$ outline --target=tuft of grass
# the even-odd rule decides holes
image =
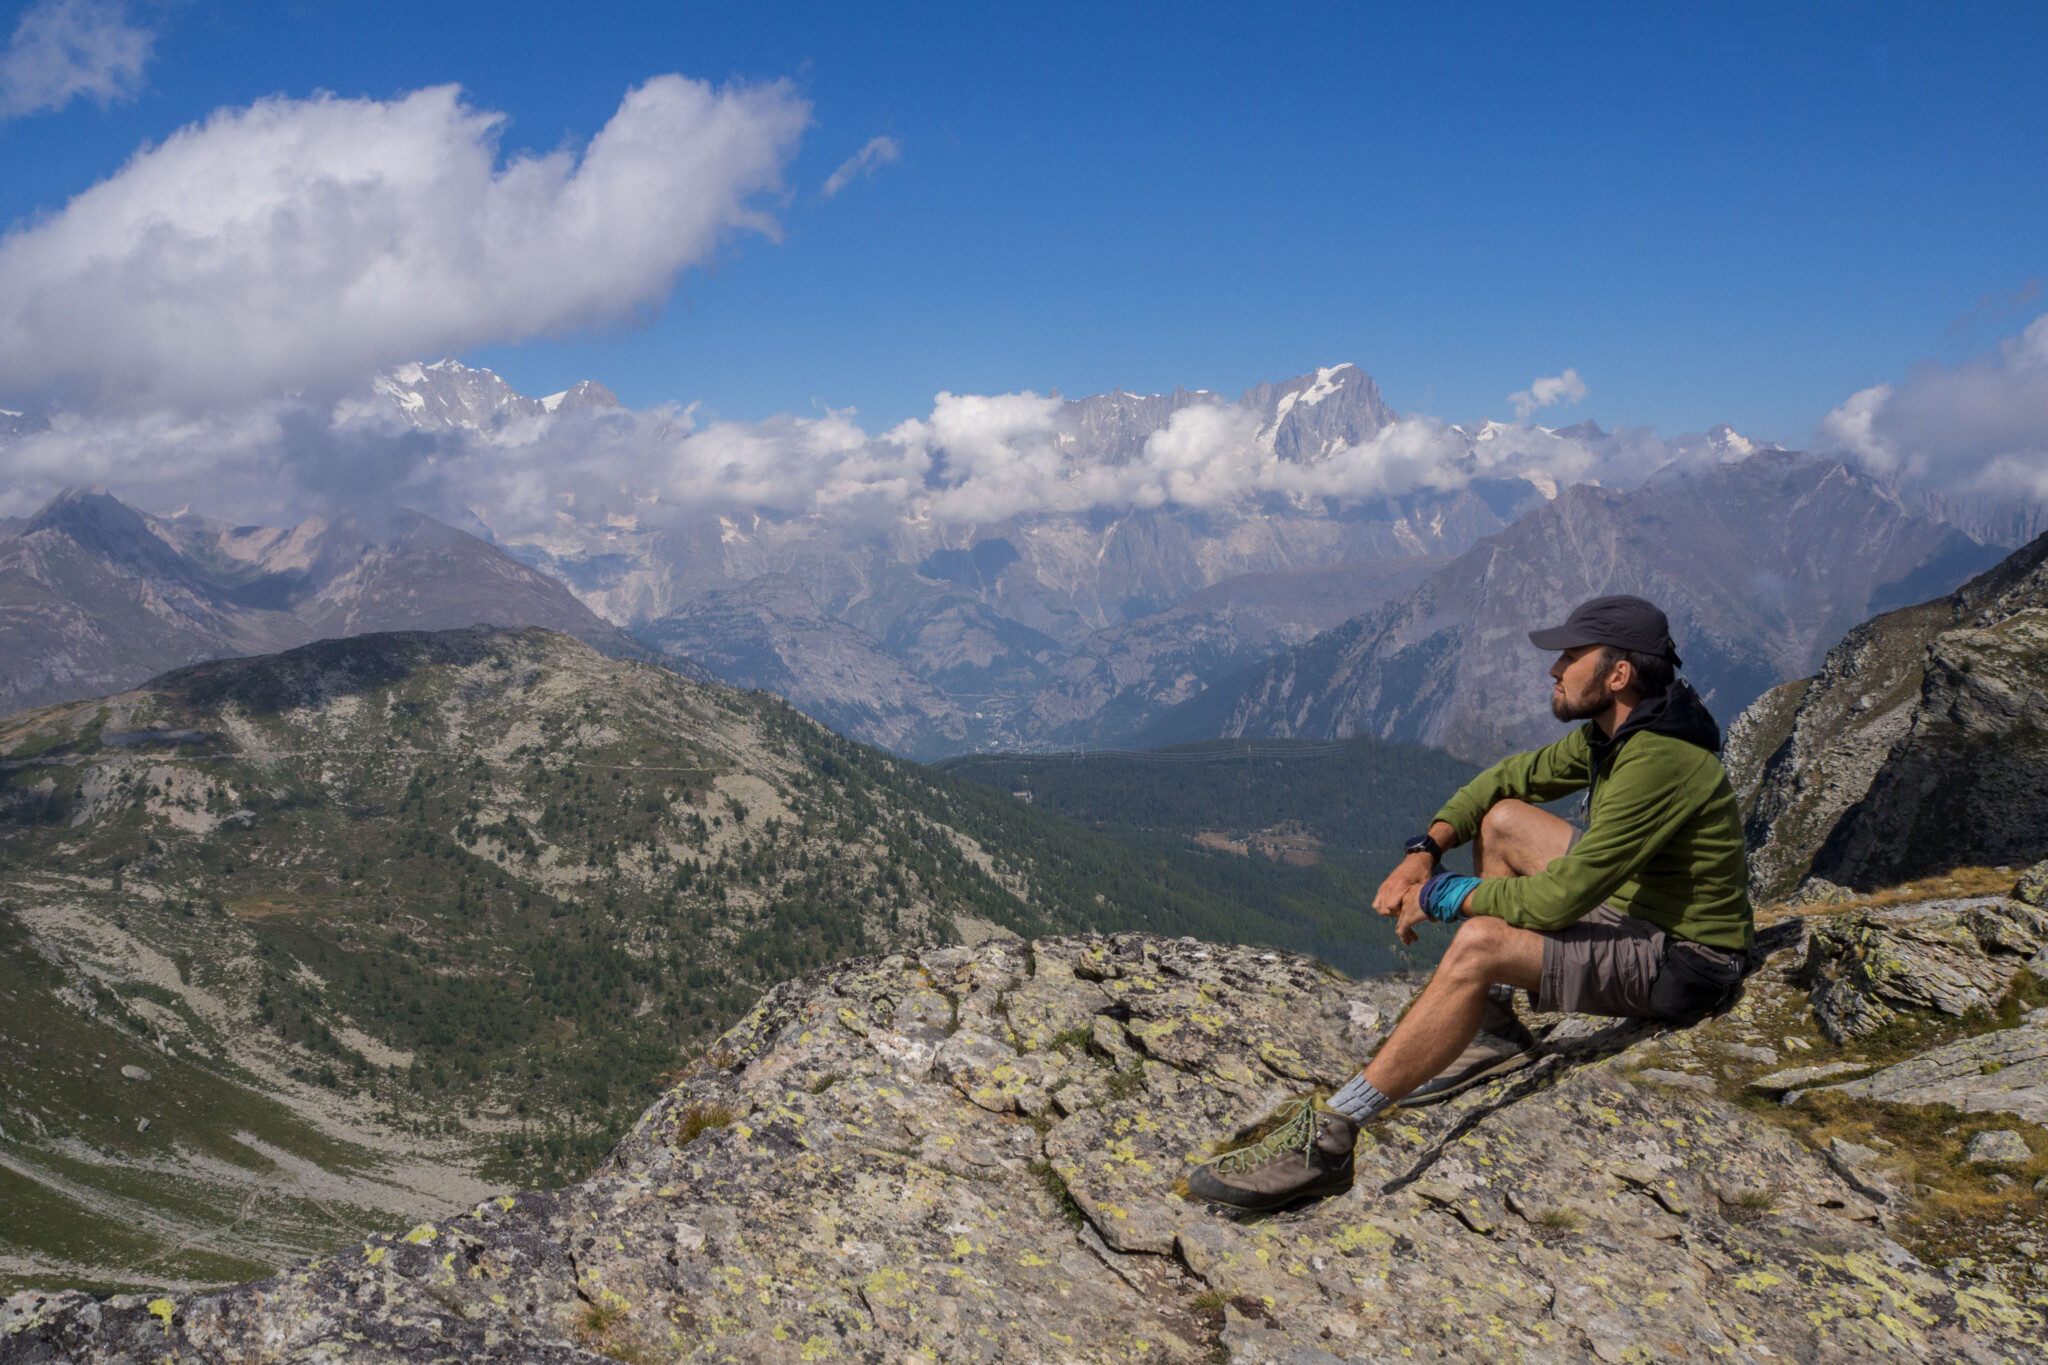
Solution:
[[[1030,1164],[1029,1171],[1036,1176],[1047,1193],[1055,1202],[1063,1218],[1078,1231],[1085,1224],[1085,1214],[1073,1196],[1065,1180],[1051,1162],[1041,1159]]]
[[[730,1106],[718,1103],[700,1105],[692,1105],[682,1113],[677,1123],[676,1147],[686,1146],[707,1130],[730,1126],[737,1116]]]
[[[1583,1226],[1585,1220],[1577,1213],[1569,1209],[1558,1207],[1544,1210],[1538,1220],[1539,1226],[1547,1231],[1560,1234],[1574,1232]]]
[[[1132,1098],[1144,1090],[1145,1082],[1142,1061],[1129,1070],[1119,1070],[1105,1082],[1104,1089],[1110,1102]]]
[[[1055,1032],[1049,1040],[1049,1047],[1077,1056],[1090,1054],[1093,1044],[1093,1028],[1086,1026],[1076,1026]]]
[[[1752,1224],[1761,1220],[1776,1208],[1777,1192],[1773,1190],[1745,1189],[1739,1192],[1732,1200],[1723,1196],[1721,1200],[1724,1215],[1731,1223]]]

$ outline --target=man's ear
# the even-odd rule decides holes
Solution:
[[[1624,658],[1616,657],[1610,665],[1606,680],[1609,690],[1615,693],[1620,693],[1635,690],[1640,692],[1638,676],[1632,663]]]

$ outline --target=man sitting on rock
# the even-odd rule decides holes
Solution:
[[[1196,1197],[1245,1209],[1265,1209],[1348,1187],[1358,1127],[1397,1101],[1411,1106],[1440,1100],[1530,1061],[1534,1040],[1512,1011],[1513,989],[1527,990],[1536,1009],[1690,1023],[1731,1003],[1739,988],[1754,935],[1741,817],[1721,761],[1719,729],[1690,685],[1674,676],[1680,663],[1663,611],[1639,597],[1607,595],[1581,604],[1563,625],[1529,633],[1538,649],[1562,651],[1551,668],[1553,713],[1561,722],[1586,721],[1549,747],[1503,759],[1455,793],[1381,886],[1373,904],[1410,944],[1423,917],[1460,926],[1431,980],[1365,1069],[1327,1101],[1297,1101],[1263,1141],[1199,1166],[1188,1182]],[[1584,832],[1536,806],[1584,790]],[[1454,875],[1439,866],[1444,851],[1469,841],[1478,877]]]

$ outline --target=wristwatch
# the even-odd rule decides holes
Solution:
[[[1407,840],[1403,847],[1405,854],[1426,853],[1435,861],[1440,861],[1444,851],[1429,834],[1425,833]]]

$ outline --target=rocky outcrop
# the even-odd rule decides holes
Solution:
[[[1874,1033],[1906,1010],[1933,1011],[1953,1017],[1988,1008],[2003,994],[2014,975],[2048,945],[2048,912],[2002,896],[1948,901],[1936,900],[1884,909],[1845,913],[1818,921],[1810,934],[1806,967],[1814,1015],[1823,1032],[1836,1041]]]
[[[1784,897],[1809,873],[1859,890],[1888,885],[1963,864],[2028,862],[2048,849],[2048,612],[2048,536],[2043,536],[1948,597],[1879,616],[1849,632],[1828,655],[1819,675],[1767,692],[1731,728],[1725,756],[1745,808],[1755,897]]]
[[[1359,1360],[2042,1360],[2039,1317],[2008,1296],[1929,1272],[1884,1232],[1881,1212],[1827,1157],[1698,1086],[1664,1083],[1632,1055],[1662,1030],[1572,1018],[1540,1020],[1544,1053],[1534,1066],[1430,1111],[1397,1114],[1359,1154],[1353,1190],[1303,1208],[1237,1222],[1177,1194],[1182,1172],[1297,1092],[1339,1082],[1381,1039],[1418,983],[1398,977],[1352,983],[1292,955],[1127,934],[990,943],[860,960],[780,986],[646,1114],[599,1172],[571,1190],[511,1197],[218,1294],[95,1301],[81,1294],[15,1295],[0,1322],[0,1359],[570,1360],[586,1349],[627,1360]]]

